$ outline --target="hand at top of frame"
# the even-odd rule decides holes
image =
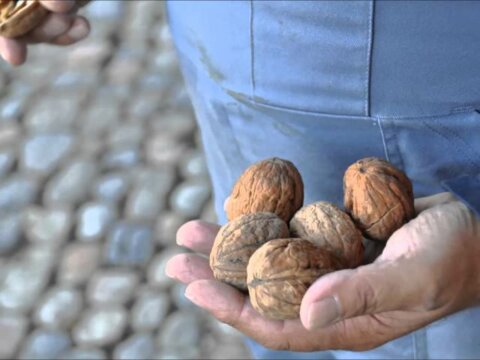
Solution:
[[[81,40],[87,36],[90,30],[89,22],[83,17],[76,15],[78,8],[89,2],[84,0],[79,1],[71,0],[39,0],[39,2],[49,13],[42,19],[40,24],[26,34],[12,38],[0,36],[0,54],[4,60],[13,65],[21,65],[26,61],[27,55],[28,45],[40,43],[46,43],[56,45],[71,45]],[[9,12],[15,12],[15,10],[6,10],[6,7],[15,0],[4,0],[0,12],[3,18]],[[17,4],[22,3],[17,0]]]

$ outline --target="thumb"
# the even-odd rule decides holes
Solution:
[[[27,49],[26,45],[23,41],[16,39],[11,39],[3,37],[0,37],[0,54],[3,59],[9,63],[15,66],[21,65],[25,62],[27,54]]]
[[[354,270],[344,270],[325,275],[314,283],[307,291],[302,301],[300,315],[301,320],[305,328],[312,330],[332,324],[342,320],[358,316],[379,313],[389,311],[409,309],[415,307],[418,303],[417,294],[421,293],[420,289],[423,280],[418,276],[411,277],[412,271],[405,271],[405,269],[413,269],[411,264],[405,264],[406,260],[391,260],[360,267]]]

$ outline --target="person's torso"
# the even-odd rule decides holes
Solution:
[[[363,156],[381,156],[405,171],[412,180],[416,197],[443,191],[441,181],[461,175],[480,173],[480,98],[480,2],[340,1],[207,1],[182,2],[172,1],[168,7],[171,27],[187,84],[192,95],[212,178],[219,221],[224,224],[223,202],[241,172],[255,161],[274,156],[289,159],[297,165],[305,181],[305,203],[324,200],[342,204],[342,176],[347,166]],[[303,354],[264,352],[256,347],[260,358],[296,358],[478,358],[480,354],[480,343],[477,338],[480,309],[468,309],[367,353],[356,354],[344,352]]]

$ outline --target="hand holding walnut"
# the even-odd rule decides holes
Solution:
[[[395,232],[389,240],[382,254],[373,264],[353,270],[340,271],[321,278],[308,290],[302,302],[301,318],[307,329],[330,328],[337,326],[344,326],[346,331],[361,332],[363,328],[371,328],[372,338],[360,347],[374,347],[428,324],[442,317],[480,302],[480,265],[478,261],[480,254],[480,221],[461,203],[457,201],[449,194],[444,193],[416,200],[418,216]]]
[[[0,6],[0,14],[1,32],[3,36],[0,36],[0,55],[8,62],[14,65],[19,65],[25,62],[27,55],[27,48],[29,44],[44,43],[48,43],[56,45],[69,45],[77,42],[86,37],[89,32],[89,26],[88,22],[85,18],[75,14],[77,9],[82,5],[87,4],[86,0],[74,1],[76,0],[40,0],[26,4],[24,1],[8,0],[2,0]],[[24,30],[28,29],[31,22],[35,27],[24,35]],[[39,22],[38,26],[35,25]]]
[[[418,216],[393,234],[381,256],[372,264],[352,270],[344,270],[325,275],[308,290],[302,302],[301,320],[267,320],[256,312],[245,295],[232,287],[215,280],[206,258],[195,254],[182,254],[172,258],[167,267],[167,274],[189,285],[186,294],[193,302],[209,311],[218,319],[232,325],[269,348],[300,351],[311,351],[329,349],[341,349],[362,350],[373,348],[428,324],[451,313],[479,303],[480,299],[480,221],[463,205],[446,193],[416,200]],[[178,231],[178,243],[208,256],[219,226],[195,221],[186,224]]]

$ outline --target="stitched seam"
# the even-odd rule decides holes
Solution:
[[[475,149],[473,149],[467,141],[456,132],[452,130],[441,124],[438,124],[438,127],[442,130],[443,130],[453,138],[456,139],[467,147],[472,153],[476,153]],[[480,166],[478,161],[473,156],[472,158],[471,153],[466,151],[462,150],[462,148],[457,146],[457,150],[470,160],[470,162],[477,171],[480,170]],[[477,154],[479,158],[480,158],[480,154]]]
[[[462,107],[457,107],[452,109],[452,112],[453,114],[460,113],[467,111],[476,111],[476,107],[472,106],[460,106]]]
[[[478,112],[475,108],[465,108],[461,111],[430,115],[406,116],[407,117],[395,116],[390,116],[374,115],[376,117],[359,115],[323,112],[312,110],[299,109],[294,107],[290,107],[266,103],[266,102],[259,101],[253,96],[245,94],[241,94],[244,99],[241,99],[234,97],[237,101],[244,103],[248,103],[268,108],[293,112],[303,114],[307,114],[323,116],[335,118],[345,118],[365,120],[379,119],[386,120],[405,120],[432,119],[449,117],[449,116],[469,113],[473,111]],[[222,86],[223,91],[227,93],[232,90]]]
[[[406,117],[398,116],[388,116],[376,115],[376,117],[380,119],[403,120],[432,119],[439,118],[450,117],[448,116],[463,114],[473,112],[473,111],[477,112],[479,111],[475,108],[471,107],[464,107],[457,111],[458,110],[451,110],[450,112],[437,114],[427,115],[405,116]]]
[[[251,63],[251,79],[252,93],[252,97],[254,97],[256,92],[255,70],[255,53],[254,32],[254,5],[253,0],[251,0],[250,3],[250,35]]]
[[[222,90],[231,97],[237,101],[247,105],[253,105],[267,108],[277,110],[286,111],[294,113],[310,115],[325,116],[325,117],[345,119],[345,118],[359,120],[372,120],[372,117],[363,116],[348,114],[323,113],[318,111],[298,109],[298,108],[282,106],[270,104],[256,100],[255,97],[250,96],[246,94],[237,94],[241,96],[233,96],[231,90],[225,87],[222,87]]]
[[[479,111],[477,110],[480,106],[480,102],[474,102],[467,105],[461,106],[460,106],[453,108],[453,112],[461,112],[466,110],[470,110]]]
[[[470,148],[469,144],[465,142],[462,138],[455,133],[440,124],[437,124],[438,127],[446,132],[447,134],[441,132],[433,127],[429,125],[424,121],[422,120],[422,124],[428,129],[434,133],[441,137],[448,142],[448,144],[452,145],[456,152],[464,156],[468,161],[475,169],[479,169],[478,163],[472,158],[468,152],[464,151],[457,145],[454,142],[450,141],[453,137],[459,140]],[[449,174],[451,174],[454,172],[450,169]]]
[[[415,333],[412,333],[411,335],[413,351],[413,359],[416,360],[418,359],[417,344]]]
[[[384,132],[383,127],[383,123],[381,119],[376,119],[376,121],[379,127],[380,133],[382,140],[382,142],[384,149],[385,156],[387,161],[390,161],[390,159],[387,146]]]
[[[468,146],[468,144],[466,143],[457,135],[450,131],[446,128],[440,124],[436,125],[441,129],[445,130],[447,133],[446,135],[433,127],[422,121],[422,123],[426,128],[435,133],[441,137],[445,140],[451,145],[453,146],[456,152],[461,154],[467,158],[469,163],[475,168],[478,168],[478,166],[474,160],[472,158],[467,152],[461,150],[461,148],[454,143],[450,141],[451,139],[452,138],[448,136],[448,134],[452,135],[458,139]],[[450,174],[453,171],[449,171]]]
[[[399,162],[398,163],[399,168],[405,171],[404,161],[402,155],[402,154],[398,145],[397,131],[393,131],[392,138],[393,141],[395,145],[396,149],[395,153],[397,154]],[[395,123],[393,121],[391,126],[396,127]]]
[[[366,50],[367,50],[366,59],[366,70],[365,91],[365,115],[370,117],[371,87],[371,78],[372,60],[373,38],[373,30],[374,8],[374,0],[370,2],[369,17],[367,24],[368,42]]]
[[[415,340],[416,354],[416,358],[419,359],[426,359],[429,357],[428,354],[428,348],[426,336],[426,328],[422,328],[414,332]]]

